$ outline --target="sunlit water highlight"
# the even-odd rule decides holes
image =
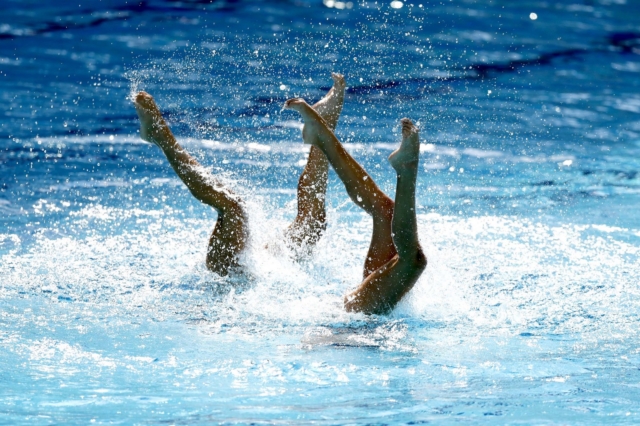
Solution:
[[[310,4],[216,3],[204,12],[196,5],[157,1],[137,10],[112,0],[100,10],[73,15],[73,5],[16,14],[0,31],[0,66],[2,91],[0,214],[0,422],[22,424],[275,422],[390,423],[449,421],[552,423],[637,422],[639,413],[640,309],[640,133],[638,29],[634,4],[546,5],[535,3],[422,4]],[[280,240],[295,211],[295,187],[308,150],[300,141],[300,126],[294,114],[279,111],[285,98],[298,94],[315,101],[327,88],[331,69],[344,72],[350,87],[337,134],[387,193],[394,193],[395,178],[386,158],[398,142],[400,116],[415,118],[423,130],[417,200],[419,231],[430,264],[417,285],[390,317],[368,317],[344,313],[341,296],[360,282],[372,221],[350,202],[335,174],[329,179],[329,228],[311,257],[295,261]],[[194,201],[156,148],[139,140],[130,95],[143,88],[154,94],[184,145],[249,203],[252,240],[244,257],[245,275],[222,278],[207,271],[203,260],[216,213]],[[66,31],[48,30],[51,12],[80,24]]]

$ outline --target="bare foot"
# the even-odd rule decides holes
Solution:
[[[298,98],[293,98],[286,100],[283,109],[289,109],[302,113],[306,108],[304,107],[310,108],[306,101],[302,98],[296,97]]]
[[[320,134],[322,125],[326,127],[326,124],[320,115],[308,105],[306,101],[302,98],[293,98],[286,101],[284,105],[284,109],[290,109],[296,111],[300,114],[304,121],[303,134],[303,140],[305,144],[310,144],[318,147],[321,142],[318,136]]]
[[[399,148],[390,155],[388,159],[394,169],[398,172],[405,167],[411,165],[417,165],[419,157],[419,150],[420,146],[419,139],[419,129],[408,119],[404,117],[401,121],[402,125],[402,135],[403,139]]]
[[[344,93],[346,85],[343,75],[336,73],[332,73],[332,78],[334,81],[334,85],[326,95],[312,107],[324,120],[330,129],[334,130],[337,124],[344,102]]]
[[[156,143],[166,125],[158,108],[152,96],[144,91],[140,91],[136,96],[134,103],[140,122],[140,138],[148,142]]]
[[[346,87],[346,83],[343,75],[339,73],[336,73],[332,72],[331,76],[334,81],[334,87],[338,89],[343,89]]]

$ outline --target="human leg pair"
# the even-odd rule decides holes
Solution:
[[[326,206],[325,202],[328,176],[328,162],[321,150],[312,145],[310,151],[305,168],[299,178],[297,190],[297,216],[287,229],[285,235],[288,242],[296,249],[308,249],[317,243],[326,228]],[[345,80],[341,74],[331,73],[335,84],[324,97],[312,107],[323,119],[329,128],[335,130],[344,103]]]
[[[427,260],[419,244],[415,211],[415,192],[418,167],[419,147],[418,130],[409,119],[402,119],[402,141],[400,147],[388,158],[397,173],[396,203],[384,194],[366,172],[343,147],[322,117],[302,99],[296,98],[285,102],[285,108],[292,109],[300,113],[304,121],[303,138],[307,143],[311,143],[322,151],[344,184],[350,199],[373,217],[373,234],[364,269],[364,280],[357,289],[345,297],[345,308],[349,311],[380,314],[389,312],[413,286],[426,267]]]
[[[246,246],[248,235],[246,212],[240,198],[204,169],[177,141],[162,116],[152,96],[144,92],[139,92],[136,97],[134,103],[141,124],[140,133],[141,138],[158,146],[164,153],[175,172],[185,184],[195,198],[217,210],[218,217],[213,231],[209,239],[206,262],[207,268],[221,275],[227,275],[231,269],[238,266],[238,255]]]
[[[214,208],[218,214],[218,219],[209,240],[206,263],[209,269],[222,275],[228,274],[229,270],[238,266],[238,255],[246,246],[248,235],[247,215],[241,199],[202,167],[176,140],[151,95],[141,91],[136,97],[134,104],[141,123],[140,134],[141,138],[158,146],[164,153],[172,167],[196,199]],[[326,226],[325,197],[327,184],[328,166],[326,158],[319,149],[312,147],[306,166],[299,180],[298,189],[298,214],[284,236],[293,246],[309,248],[318,241]],[[336,125],[343,105],[345,84],[342,75],[333,73],[334,86],[314,107],[333,130]]]

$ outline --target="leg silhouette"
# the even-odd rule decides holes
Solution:
[[[163,118],[152,96],[144,92],[139,92],[136,97],[134,104],[141,123],[140,134],[142,139],[158,146],[164,153],[173,169],[197,200],[214,208],[218,214],[218,219],[209,240],[206,264],[209,269],[222,275],[226,275],[231,268],[238,266],[238,254],[245,248],[248,234],[247,230],[246,215],[241,200],[212,176],[191,156],[178,143]]]
[[[399,148],[390,156],[389,160],[397,174],[396,202],[394,203],[381,191],[366,172],[347,152],[321,117],[304,100],[298,98],[287,101],[285,107],[299,112],[305,122],[304,139],[323,151],[338,175],[342,180],[349,195],[356,204],[373,216],[374,226],[371,247],[380,247],[391,256],[368,274],[365,263],[365,279],[359,287],[345,298],[345,308],[350,311],[381,314],[389,312],[413,286],[426,267],[427,261],[418,241],[415,207],[415,189],[418,166],[419,141],[417,128],[407,119],[402,119],[402,131],[403,139]],[[385,221],[387,227],[382,235],[376,234],[376,220]],[[375,261],[380,262],[381,257],[377,257]]]
[[[326,227],[326,210],[325,203],[328,175],[328,162],[326,156],[316,146],[311,146],[307,162],[298,182],[297,195],[298,209],[297,216],[288,228],[285,235],[288,241],[298,248],[304,247],[308,249],[315,245],[322,235]],[[344,76],[336,73],[332,73],[334,84],[330,91],[318,102],[311,107],[325,120],[330,129],[335,129],[343,106],[345,86]]]

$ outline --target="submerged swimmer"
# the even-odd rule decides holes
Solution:
[[[356,290],[345,296],[345,307],[348,311],[381,314],[391,311],[402,298],[415,284],[427,265],[427,260],[419,243],[415,210],[415,194],[419,155],[419,143],[418,130],[409,119],[402,119],[402,140],[399,148],[389,156],[389,161],[397,174],[397,182],[395,203],[379,188],[363,168],[344,148],[322,117],[301,98],[294,98],[285,102],[285,108],[298,111],[304,120],[303,137],[305,143],[310,143],[323,152],[343,183],[352,201],[373,217],[373,233],[364,268],[363,275],[364,280]]]
[[[174,170],[196,199],[214,208],[218,214],[217,222],[209,239],[206,261],[207,268],[221,275],[227,275],[230,270],[238,267],[238,256],[246,246],[248,238],[247,214],[241,199],[207,171],[178,143],[164,119],[152,96],[144,92],[139,92],[135,98],[134,103],[140,122],[140,135],[143,140],[153,143],[162,150]],[[294,248],[307,250],[313,247],[320,238],[326,227],[326,214],[325,203],[328,174],[328,163],[326,158],[318,148],[312,147],[305,167],[299,179],[297,194],[298,198],[298,211],[297,216],[285,232],[286,242]],[[312,107],[332,129],[336,127],[344,101],[345,82],[342,75],[333,73],[334,85],[326,95]]]
[[[334,85],[325,97],[312,107],[300,98],[288,100],[284,107],[299,112],[304,120],[303,141],[312,146],[308,161],[298,183],[298,214],[285,233],[287,241],[295,247],[311,247],[318,241],[326,227],[325,197],[329,162],[344,184],[351,199],[373,217],[373,234],[364,268],[364,281],[357,289],[345,297],[345,308],[349,311],[380,314],[389,312],[414,285],[425,268],[427,261],[418,241],[415,207],[415,188],[417,175],[419,148],[418,129],[407,119],[402,120],[402,141],[400,147],[388,158],[397,173],[397,186],[395,203],[381,191],[364,169],[346,151],[333,133],[342,109],[345,85],[344,78],[338,74],[332,74]],[[218,218],[209,242],[206,265],[209,269],[222,275],[238,265],[238,256],[246,246],[248,235],[247,217],[242,201],[212,176],[178,144],[151,96],[144,92],[139,92],[134,102],[141,124],[141,138],[161,148],[175,171],[195,197],[202,202],[213,207],[218,213]]]

